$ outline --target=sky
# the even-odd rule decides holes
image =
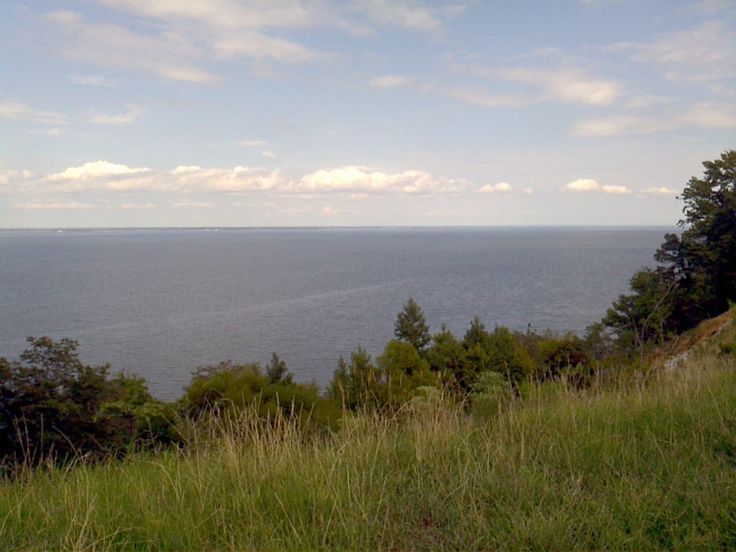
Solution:
[[[540,1],[304,0],[13,0],[0,3],[0,228],[265,226],[568,225],[672,225],[682,216],[679,194],[691,176],[702,176],[702,163],[736,146],[736,0],[558,0]]]

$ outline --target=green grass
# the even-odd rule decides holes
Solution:
[[[659,376],[645,386],[632,385],[618,390],[577,392],[554,386],[535,388],[530,396],[485,419],[472,419],[459,408],[442,402],[411,404],[390,420],[362,414],[346,420],[340,431],[328,438],[306,439],[283,419],[269,429],[244,417],[218,430],[195,430],[196,444],[187,452],[168,451],[155,455],[134,455],[124,460],[23,473],[16,480],[0,483],[0,547],[4,550],[105,550],[109,549],[200,550],[591,550],[736,550],[736,363],[733,355],[695,354],[678,373]]]

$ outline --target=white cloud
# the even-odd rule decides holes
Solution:
[[[0,191],[19,194],[29,194],[35,198],[45,195],[96,193],[127,193],[137,191],[151,193],[215,193],[238,194],[268,191],[287,194],[345,193],[352,198],[363,198],[368,194],[382,193],[391,194],[453,193],[467,188],[467,182],[434,177],[425,171],[413,170],[394,172],[383,172],[360,166],[348,166],[331,169],[321,169],[296,179],[286,177],[278,170],[270,170],[258,167],[236,166],[230,169],[216,168],[203,168],[196,165],[181,165],[169,171],[159,171],[103,161],[93,161],[42,177],[34,177],[29,173],[6,171],[0,174]],[[495,192],[505,193],[511,189],[507,182],[495,185]]]
[[[652,187],[641,190],[642,195],[665,196],[673,196],[678,194],[679,192],[678,190],[671,188],[662,186],[660,187]]]
[[[626,107],[632,109],[637,109],[646,108],[654,106],[673,103],[676,99],[669,96],[647,95],[640,95],[632,98],[627,102]]]
[[[617,82],[588,76],[584,71],[578,68],[561,68],[553,70],[537,69],[508,69],[495,72],[500,78],[508,80],[540,85],[546,94],[564,102],[572,102],[593,105],[608,105],[615,101],[620,95],[623,89],[622,85]]]
[[[325,216],[332,216],[340,213],[343,210],[330,206],[324,206],[321,211],[322,215]]]
[[[369,82],[370,86],[381,88],[390,88],[403,86],[414,82],[414,78],[403,75],[384,75],[371,79]]]
[[[112,163],[104,160],[89,162],[77,167],[70,167],[62,172],[53,174],[48,177],[49,181],[70,180],[90,180],[102,177],[112,177],[130,175],[149,172],[149,168],[132,168],[125,165]]]
[[[178,208],[209,208],[213,207],[213,204],[209,202],[199,202],[183,200],[172,203],[172,206]]]
[[[122,209],[128,210],[143,209],[151,209],[156,207],[156,205],[152,203],[123,203],[118,206]]]
[[[26,180],[30,179],[34,176],[32,172],[27,170],[11,170],[0,170],[0,185],[3,186],[8,184]]]
[[[266,158],[270,159],[274,159],[278,156],[273,152],[268,150],[263,150],[265,151],[261,151],[261,155]]]
[[[100,112],[94,112],[89,119],[89,122],[96,124],[115,125],[130,124],[136,121],[145,113],[145,109],[140,106],[132,104],[126,104],[126,112],[115,114],[108,114]]]
[[[7,100],[0,103],[0,118],[4,118],[14,120],[18,120],[55,125],[67,125],[67,118],[62,114],[54,112],[35,109],[23,103],[12,100]]]
[[[70,201],[72,202],[29,202],[14,204],[13,209],[34,210],[70,210],[91,209],[96,206],[85,202]]]
[[[345,166],[333,169],[322,169],[301,178],[294,187],[294,191],[305,192],[355,192],[360,193],[391,192],[412,194],[430,192],[447,192],[459,190],[463,185],[455,181],[443,180],[436,179],[426,172],[415,170],[411,170],[395,173],[386,173],[359,166]]]
[[[565,189],[570,191],[577,192],[585,192],[596,191],[600,189],[599,183],[594,179],[585,178],[583,179],[579,179],[572,181],[565,185]]]
[[[665,77],[672,80],[722,80],[736,75],[736,41],[732,28],[720,21],[712,20],[691,29],[660,34],[651,42],[637,42],[619,43],[608,49],[615,51],[632,51],[634,60],[659,66],[664,72]]]
[[[251,0],[188,0],[184,2],[176,0],[101,0],[108,6],[141,16],[167,21],[177,19],[197,22],[222,29],[283,27],[288,28],[306,27],[317,23],[324,14],[317,4],[304,3],[298,0],[282,0],[278,2]]]
[[[441,14],[435,11],[419,2],[415,2],[404,0],[354,0],[352,4],[354,9],[365,14],[373,21],[383,25],[401,27],[418,31],[435,31],[441,27]]]
[[[194,165],[189,165],[185,166],[178,166],[170,172],[172,174],[176,175],[196,172],[201,170],[201,167]]]
[[[619,195],[626,194],[630,194],[631,190],[625,186],[615,185],[605,185],[601,188],[604,193],[611,194]]]
[[[72,75],[68,78],[72,83],[85,86],[106,87],[112,87],[116,85],[115,81],[111,79],[99,76],[89,75]]]
[[[513,186],[506,182],[502,182],[494,185],[488,184],[483,185],[478,191],[481,193],[507,193],[511,191]]]
[[[563,191],[567,191],[577,193],[602,192],[602,193],[616,195],[624,195],[632,193],[628,187],[620,185],[601,185],[597,180],[588,178],[583,178],[581,179],[577,179],[568,183],[563,187]]]
[[[86,22],[82,16],[73,12],[64,11],[48,13],[46,18],[64,32],[61,48],[61,52],[68,57],[97,65],[151,73],[166,79],[189,82],[204,83],[215,81],[215,76],[198,66],[197,62],[204,53],[193,42],[189,35],[171,30],[157,35],[146,35],[133,32],[117,25],[92,23]]]
[[[429,93],[452,99],[469,104],[487,108],[514,107],[521,107],[530,103],[529,100],[518,96],[500,95],[495,95],[478,89],[461,87],[435,87],[430,85],[426,85],[421,88],[425,93]]]
[[[736,128],[736,107],[724,104],[701,103],[679,111],[668,111],[655,116],[615,116],[579,121],[573,125],[572,131],[574,135],[596,137],[615,136],[629,134],[649,134],[676,130],[686,128],[725,129]]]
[[[213,48],[217,55],[222,58],[228,58],[240,55],[257,60],[267,59],[283,63],[303,63],[326,57],[328,55],[297,43],[276,37],[271,37],[254,31],[240,32],[236,36],[219,38],[214,41]]]
[[[58,127],[51,127],[43,130],[37,129],[27,131],[27,133],[31,135],[53,137],[58,137],[63,135],[67,132],[63,129]]]

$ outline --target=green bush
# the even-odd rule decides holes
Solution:
[[[284,364],[278,369],[279,377],[274,377],[275,371],[271,370],[264,376],[258,364],[236,364],[226,361],[214,366],[203,367],[197,370],[182,400],[185,412],[190,416],[196,418],[206,415],[225,415],[253,408],[257,416],[265,420],[272,419],[282,414],[289,418],[296,418],[303,427],[318,427],[334,425],[339,417],[339,409],[331,399],[321,397],[316,384],[302,384],[294,382],[292,376],[286,372]],[[276,361],[277,365],[283,361]]]
[[[110,365],[92,366],[83,364],[78,358],[78,342],[65,338],[57,342],[47,337],[28,337],[29,346],[15,362],[0,357],[0,460],[4,462],[21,462],[32,465],[48,458],[62,461],[83,455],[98,455],[118,454],[143,441],[147,443],[169,442],[177,439],[173,427],[176,416],[172,409],[155,400],[148,392],[144,380],[119,374],[113,378],[109,377]]]

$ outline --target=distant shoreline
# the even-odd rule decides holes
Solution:
[[[0,233],[35,232],[81,232],[98,231],[102,232],[111,231],[239,231],[250,230],[254,231],[273,230],[285,231],[316,230],[326,231],[337,230],[494,230],[513,229],[520,230],[559,229],[606,230],[675,229],[677,226],[653,224],[654,225],[436,225],[407,225],[327,226],[201,226],[191,227],[187,226],[155,227],[36,227],[0,228]]]

